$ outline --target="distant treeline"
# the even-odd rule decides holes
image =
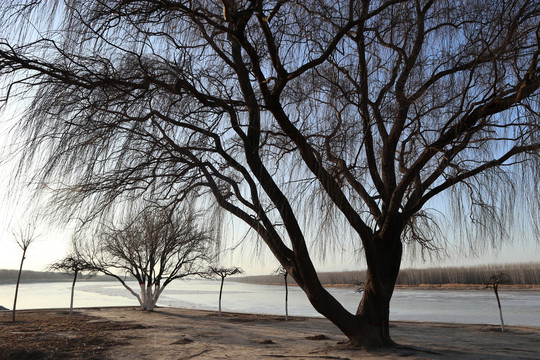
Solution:
[[[55,282],[72,281],[72,276],[68,274],[57,272],[33,271],[23,270],[21,276],[21,283],[46,282]],[[9,284],[16,283],[17,278],[18,274],[18,270],[12,270],[0,269],[0,284]],[[111,278],[106,276],[96,276],[88,280],[98,281],[102,281],[115,280]],[[85,280],[82,276],[78,280]]]
[[[494,264],[482,266],[470,267],[435,268],[431,269],[408,269],[401,271],[398,280],[398,284],[404,285],[439,284],[485,284],[493,274],[504,273],[510,284],[517,285],[540,285],[540,263],[526,263],[524,264]]]
[[[540,263],[527,263],[523,264],[498,264],[470,267],[448,267],[417,269],[405,269],[401,270],[397,280],[397,285],[408,285],[413,286],[424,285],[460,284],[481,285],[486,283],[492,275],[502,272],[507,276],[510,284],[517,285],[540,285]],[[364,283],[366,276],[366,271],[345,271],[343,272],[327,272],[319,273],[319,277],[321,282],[326,285],[349,284],[355,284]],[[279,284],[283,283],[283,276],[277,275],[262,275],[260,276],[251,276],[234,279],[237,281],[264,284]]]

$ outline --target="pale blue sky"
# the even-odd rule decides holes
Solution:
[[[12,233],[27,225],[28,221],[32,221],[32,210],[34,206],[25,192],[25,185],[26,179],[17,179],[20,193],[11,193],[8,183],[16,165],[16,161],[7,162],[3,161],[0,164],[0,198],[2,202],[0,206],[0,268],[14,269],[18,268],[22,251],[16,244]],[[503,247],[497,251],[490,250],[478,255],[456,252],[452,252],[450,256],[441,260],[423,262],[419,259],[413,260],[406,256],[403,261],[402,268],[413,267],[475,265],[493,263],[508,263],[540,261],[540,251],[539,240],[534,239],[531,234],[530,238],[521,239]],[[39,235],[35,243],[30,246],[24,268],[31,270],[44,270],[48,265],[64,256],[68,249],[70,238],[70,230],[41,223],[36,231]],[[262,244],[260,252],[255,250],[256,246],[247,242],[246,245],[238,247],[235,251],[226,254],[222,257],[224,265],[242,266],[249,274],[262,274],[271,272],[277,267],[277,263],[268,250]],[[320,271],[356,270],[363,267],[362,255],[351,251],[344,253],[340,251],[335,251],[324,260],[315,260]],[[0,115],[0,134],[4,134],[4,139],[0,138],[1,147],[8,142],[5,135],[7,130],[16,120],[16,115],[21,113],[21,109],[11,108]],[[229,239],[231,244],[237,243],[243,234],[239,233]],[[313,259],[320,259],[321,255],[314,250]],[[5,151],[0,155],[6,155]]]
[[[15,242],[13,234],[30,221],[34,222],[36,217],[33,211],[37,204],[30,200],[30,190],[25,185],[29,179],[17,178],[17,193],[10,188],[9,183],[17,163],[14,158],[10,161],[5,147],[8,142],[7,130],[16,120],[16,114],[21,114],[15,109],[9,109],[0,115],[0,133],[3,134],[1,155],[3,160],[0,164],[0,197],[2,201],[0,207],[0,269],[18,269],[21,259],[22,251]],[[472,254],[450,250],[450,255],[444,258],[424,261],[405,255],[401,268],[418,267],[475,265],[499,263],[539,262],[540,257],[540,243],[530,235],[507,244],[497,251],[488,250],[480,254]],[[68,250],[72,230],[61,227],[48,225],[41,217],[37,216],[37,239],[29,248],[23,269],[34,270],[46,270],[47,266],[65,255]],[[257,247],[251,239],[247,239],[233,251],[226,252],[221,258],[223,266],[240,266],[250,275],[270,273],[278,267],[277,261],[260,241]],[[314,261],[319,271],[359,270],[364,267],[362,254],[353,251],[329,250],[323,260],[320,252],[315,247],[312,251]],[[242,225],[228,231],[236,234],[227,236],[225,247],[231,247],[237,244],[243,236]]]

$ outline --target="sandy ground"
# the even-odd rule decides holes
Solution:
[[[391,332],[393,339],[402,346],[395,348],[368,352],[348,346],[345,338],[335,326],[325,319],[295,317],[285,322],[282,317],[258,315],[226,313],[219,317],[213,312],[172,308],[160,308],[153,312],[143,312],[133,308],[80,309],[72,318],[64,311],[44,310],[20,312],[19,328],[8,321],[8,312],[2,312],[0,319],[0,359],[163,359],[391,359],[405,357],[412,359],[540,359],[540,328],[509,327],[504,334],[496,326],[402,322],[393,322]],[[38,343],[37,350],[13,351],[18,346],[28,345],[33,342]],[[63,341],[66,345],[51,345],[51,333]],[[56,349],[51,353],[36,351],[46,346]]]

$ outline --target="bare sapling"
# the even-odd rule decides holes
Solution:
[[[237,267],[223,268],[225,267],[215,267],[213,266],[209,268],[208,272],[210,276],[220,276],[221,280],[219,296],[218,317],[222,315],[222,310],[221,312],[222,306],[221,307],[222,300],[222,293],[225,277],[245,273],[241,268]]]
[[[287,270],[282,266],[281,266],[273,272],[276,274],[281,275],[284,277],[285,292],[285,321],[288,321],[288,284],[287,280],[288,274]]]
[[[62,259],[50,265],[49,268],[54,271],[60,271],[64,272],[73,276],[70,299],[70,316],[73,312],[74,299],[74,295],[75,285],[77,280],[81,273],[85,271],[90,271],[86,276],[90,277],[94,275],[94,271],[91,266],[91,265],[86,262],[75,252],[68,255]]]
[[[496,274],[491,276],[487,283],[485,284],[485,288],[493,288],[496,298],[499,310],[500,319],[501,325],[501,331],[504,332],[505,330],[503,317],[500,299],[498,293],[498,286],[502,284],[506,284],[509,282],[508,281],[505,274],[501,272],[501,273]]]
[[[21,229],[17,232],[13,233],[15,240],[17,244],[23,251],[21,259],[20,266],[17,279],[12,312],[12,322],[16,322],[16,306],[18,295],[19,286],[22,272],[23,265],[26,255],[27,250],[33,241],[36,239],[37,235],[35,235],[35,226],[29,224],[26,229]]]

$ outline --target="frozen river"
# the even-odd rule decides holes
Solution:
[[[499,316],[496,300],[492,290],[420,290],[396,289],[391,304],[391,320],[493,324],[499,324]],[[224,311],[271,314],[278,315],[284,314],[284,287],[279,286],[248,284],[225,280],[222,304]],[[157,305],[164,307],[179,307],[210,310],[217,310],[219,287],[219,281],[204,280],[173,281],[163,293]],[[117,282],[81,282],[76,285],[75,298],[75,307],[88,307],[138,305],[137,300],[133,297]],[[540,327],[540,291],[507,291],[503,289],[500,294],[505,324]],[[71,283],[46,283],[20,284],[17,309],[56,308],[69,307],[69,300]],[[301,316],[320,316],[312,307],[304,294],[299,288],[289,286],[289,314]],[[361,295],[350,289],[328,289],[348,310],[355,312]],[[11,309],[15,285],[0,285],[0,304]]]

